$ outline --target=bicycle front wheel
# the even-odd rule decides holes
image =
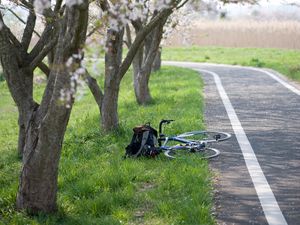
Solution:
[[[230,138],[232,136],[228,133],[224,132],[206,131],[191,131],[193,132],[188,132],[181,134],[176,137],[181,138],[182,138],[192,142],[193,141],[197,142],[201,141],[205,141],[206,143],[210,143],[224,141]]]
[[[175,159],[183,159],[187,158],[196,157],[202,159],[210,159],[216,157],[220,154],[220,151],[214,148],[204,148],[197,150],[199,149],[187,148],[179,148],[181,149],[175,148],[177,149],[170,149],[164,152],[164,153],[168,158]]]

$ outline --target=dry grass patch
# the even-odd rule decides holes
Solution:
[[[168,46],[182,46],[184,42],[190,45],[207,46],[241,47],[273,48],[300,49],[300,22],[294,21],[265,21],[243,20],[237,21],[219,20],[217,21],[196,21],[191,25],[192,29],[186,29],[186,27],[178,28],[179,32],[174,32],[173,36],[168,41]],[[188,36],[188,41],[182,40]],[[184,35],[182,35],[183,32],[188,32]]]

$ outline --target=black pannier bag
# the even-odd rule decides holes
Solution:
[[[133,132],[134,132],[131,142],[126,148],[125,158],[126,157],[134,157],[134,158],[142,156],[150,157],[154,157],[159,154],[159,151],[157,147],[157,142],[158,132],[148,124],[144,124],[146,125],[137,126],[133,128]]]

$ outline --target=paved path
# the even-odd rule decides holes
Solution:
[[[295,225],[300,224],[300,91],[279,76],[275,76],[271,73],[252,68],[192,63],[166,62],[168,64],[192,68],[200,71],[205,82],[206,120],[208,129],[227,131],[235,135],[229,142],[220,145],[221,156],[211,162],[212,167],[217,173],[216,211],[219,224],[259,224],[282,225],[286,224]]]

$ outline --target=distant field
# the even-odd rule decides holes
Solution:
[[[242,21],[234,21],[220,20],[218,21],[201,21],[193,22],[190,27],[178,28],[178,29],[167,41],[167,46],[177,47],[185,45],[186,46],[194,45],[201,46],[212,46],[235,47],[245,47],[268,48],[277,48],[300,49],[300,22],[294,21],[250,21],[246,20]]]
[[[162,60],[182,61],[199,62],[216,63],[249,66],[270,68],[275,70],[283,74],[296,81],[300,81],[300,51],[298,50],[275,49],[267,48],[236,48],[214,47],[208,47],[190,46],[192,47],[187,47],[173,48],[175,47],[164,48],[162,52]]]

